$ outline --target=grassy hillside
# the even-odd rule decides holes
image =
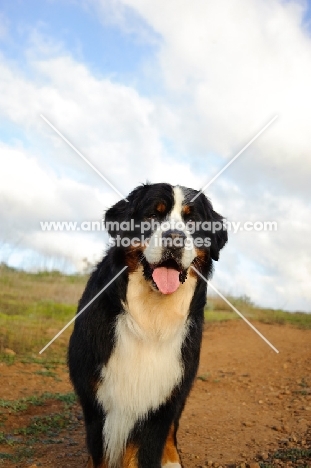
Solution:
[[[13,354],[4,353],[5,349],[13,350],[16,354],[37,356],[40,350],[75,314],[78,301],[86,284],[87,277],[78,275],[64,275],[57,271],[49,272],[30,273],[9,268],[1,264],[0,269],[0,353],[9,356]],[[71,325],[45,353],[51,358],[57,356],[65,359],[65,349],[72,329]]]
[[[75,314],[78,300],[82,293],[87,280],[87,276],[79,275],[64,275],[57,271],[49,272],[30,273],[13,269],[1,264],[0,269],[0,352],[1,358],[7,361],[18,359],[60,360],[65,362],[67,344],[73,325],[68,328],[40,357],[38,353]],[[238,298],[229,297],[230,302],[251,321],[259,321],[267,323],[290,324],[303,328],[311,328],[311,314],[285,312],[281,310],[271,310],[255,307],[246,297]],[[227,320],[241,320],[222,299],[215,297],[208,298],[205,314],[206,321],[211,322]]]
[[[227,298],[235,308],[239,310],[249,321],[257,321],[268,324],[277,324],[282,325],[289,324],[304,329],[311,329],[311,312],[310,314],[299,312],[290,313],[280,309],[270,309],[258,307],[251,302],[247,296],[237,297],[233,297],[227,296]],[[209,322],[229,320],[241,320],[239,316],[233,311],[231,307],[227,304],[219,297],[208,297],[205,313],[205,320]]]

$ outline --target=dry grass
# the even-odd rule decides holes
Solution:
[[[230,297],[226,297],[231,303],[236,308],[247,318],[251,320],[269,324],[277,324],[281,325],[288,324],[305,329],[311,329],[311,314],[300,312],[296,312],[292,313],[277,309],[269,309],[261,308],[253,304],[247,296],[235,297]],[[207,303],[205,311],[205,319],[209,322],[233,320],[239,319],[239,317],[225,301],[218,297],[212,296],[207,297]]]
[[[36,355],[41,348],[74,316],[78,301],[83,291],[87,278],[79,275],[64,275],[58,272],[50,272],[30,273],[16,270],[0,265],[0,354],[7,348],[20,355],[31,354]],[[50,350],[50,354],[64,352],[71,331],[69,327]]]
[[[5,354],[5,349],[11,349],[16,353],[17,357],[37,359],[39,357],[38,353],[46,343],[50,341],[54,336],[75,314],[78,301],[86,284],[87,276],[75,275],[65,275],[55,271],[50,272],[30,273],[13,269],[1,264],[0,269],[0,353],[5,360],[15,359]],[[282,324],[288,323],[303,328],[311,328],[311,314],[297,313],[288,313],[281,310],[269,310],[256,307],[246,296],[236,298],[232,297],[228,298],[233,305],[250,320]],[[240,319],[220,297],[208,297],[205,313],[206,321],[211,322]],[[71,325],[44,353],[44,358],[52,360],[56,358],[65,360],[68,341],[73,325]]]

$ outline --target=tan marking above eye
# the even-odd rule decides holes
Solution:
[[[184,205],[182,209],[183,214],[185,215],[189,215],[191,212],[191,207],[188,205]]]
[[[156,211],[158,211],[160,213],[164,213],[166,209],[166,205],[164,203],[160,202],[156,207]]]

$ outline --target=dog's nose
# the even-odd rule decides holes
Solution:
[[[167,240],[170,241],[170,247],[175,248],[182,248],[185,246],[186,236],[184,232],[176,229],[170,229],[162,233],[162,238]]]

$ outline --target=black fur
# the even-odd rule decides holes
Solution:
[[[78,306],[78,312],[89,303],[92,299],[124,266],[129,266],[76,320],[69,346],[68,357],[70,376],[83,409],[87,438],[87,446],[95,468],[100,467],[105,457],[104,451],[103,430],[105,419],[105,410],[96,402],[96,392],[101,378],[100,374],[102,367],[107,364],[115,346],[115,325],[119,315],[125,313],[121,304],[126,300],[129,275],[135,270],[135,265],[144,264],[147,271],[151,267],[144,257],[142,248],[132,250],[113,245],[91,275]],[[198,368],[203,322],[203,315],[206,298],[206,282],[197,276],[195,291],[191,301],[187,320],[190,325],[181,350],[184,372],[181,384],[177,386],[164,404],[154,411],[149,411],[145,418],[136,423],[128,438],[128,443],[138,447],[137,468],[160,468],[163,449],[169,431],[173,423],[175,443],[178,423]],[[172,209],[174,201],[173,188],[170,184],[147,184],[133,190],[128,197],[128,202],[121,200],[106,212],[105,223],[128,221],[133,219],[138,222],[156,217],[161,222]],[[193,238],[209,237],[211,245],[201,249],[201,253],[192,263],[206,279],[212,274],[212,260],[218,260],[220,250],[227,241],[227,234],[224,229],[216,233],[199,231],[192,234]],[[222,221],[222,217],[214,211],[208,199],[201,193],[192,204],[191,199],[199,192],[182,187],[185,197],[184,203],[190,208],[189,218],[193,221]],[[134,231],[124,233],[119,230],[109,229],[109,233],[114,238],[125,235],[134,237],[140,234],[139,229],[135,227]],[[157,207],[160,202],[165,206],[165,211],[158,212]],[[146,275],[146,281],[150,280],[150,271]]]

